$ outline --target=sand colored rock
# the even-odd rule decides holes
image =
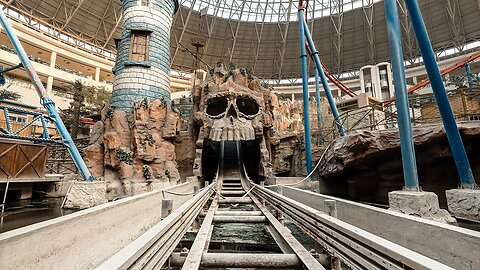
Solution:
[[[169,107],[165,101],[159,99],[151,101],[143,100],[135,102],[133,112],[113,109],[105,112],[103,124],[96,124],[97,128],[94,141],[98,142],[100,134],[104,132],[101,143],[95,143],[86,148],[87,156],[86,161],[93,174],[105,178],[107,198],[111,199],[133,195],[151,190],[155,187],[166,187],[177,184],[180,179],[177,167],[174,141],[179,132],[178,125],[178,114]]]

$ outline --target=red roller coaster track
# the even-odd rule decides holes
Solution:
[[[465,66],[465,64],[473,61],[479,58],[480,58],[480,51],[478,51],[466,58],[458,62],[453,65],[441,70],[441,75],[443,76],[452,72]],[[407,90],[407,93],[410,94],[419,89],[429,84],[431,80],[427,79],[423,80],[419,83],[411,87]],[[384,104],[389,104],[395,101],[395,97],[390,97],[388,100],[384,101]]]

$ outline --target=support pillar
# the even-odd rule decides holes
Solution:
[[[96,67],[95,70],[95,81],[98,82],[100,81],[100,71],[101,71],[100,67]]]
[[[319,130],[320,144],[324,143],[323,142],[323,135],[322,130],[323,126],[322,119],[321,104],[320,93],[319,76],[318,71],[319,70],[315,69],[315,78],[316,96],[317,116],[318,126]]]
[[[388,34],[394,81],[395,94],[396,100],[395,105],[397,109],[398,125],[400,136],[400,141],[404,179],[404,188],[407,190],[420,190],[418,178],[413,139],[413,135],[410,116],[408,106],[408,101],[405,70],[403,59],[403,52],[396,0],[384,0],[386,16]]]
[[[300,20],[300,28],[303,29],[305,37],[307,41],[313,57],[315,62],[316,68],[318,70],[321,81],[328,101],[338,129],[339,133],[342,137],[345,137],[345,131],[341,122],[337,108],[332,94],[325,74],[323,70],[321,62],[319,58],[318,53],[312,40],[311,35],[308,29],[308,26],[305,20]],[[301,9],[302,12],[298,12],[303,15],[304,9]],[[337,96],[340,96],[340,90],[338,90]],[[303,41],[303,39],[300,40]]]
[[[447,223],[456,223],[455,219],[450,216],[446,211],[439,208],[438,196],[432,192],[422,192],[419,186],[412,132],[411,122],[408,107],[408,99],[406,85],[405,67],[403,61],[403,54],[400,30],[396,0],[384,0],[385,8],[390,50],[394,80],[397,112],[398,118],[398,124],[400,135],[400,140],[404,178],[405,190],[389,192],[388,194],[390,210]]]
[[[52,51],[50,57],[50,67],[55,68],[56,64],[57,53],[56,51]]]
[[[302,81],[303,91],[303,107],[304,111],[303,115],[304,119],[304,123],[305,133],[304,131],[305,146],[306,160],[307,174],[310,174],[312,170],[312,159],[311,138],[310,125],[309,104],[308,81],[307,59],[307,55],[305,39],[304,7],[299,7],[300,44],[301,58]]]
[[[417,0],[405,0],[414,31],[425,65],[439,110],[450,147],[460,179],[462,188],[474,188],[476,184],[463,143],[451,108],[443,81],[436,61],[435,56],[424,22]]]
[[[53,83],[54,79],[53,76],[49,76],[47,77],[47,81],[46,90],[48,94],[51,94],[52,93]]]

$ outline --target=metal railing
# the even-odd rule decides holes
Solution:
[[[46,173],[51,174],[77,174],[78,170],[66,146],[57,144],[49,144],[48,155],[46,166]],[[83,138],[79,139],[74,139],[74,142],[82,157],[84,156],[84,149],[88,146],[89,138]]]
[[[45,143],[62,144],[62,140],[56,140],[49,137],[48,130],[48,122],[53,121],[49,116],[41,113],[8,106],[0,105],[0,109],[3,113],[0,118],[0,137],[4,138],[26,140],[38,143]],[[15,122],[11,121],[9,114],[11,113],[20,114],[30,120],[23,123]],[[35,132],[37,128],[41,128],[41,133],[38,137]]]
[[[255,184],[250,183],[253,188],[252,194],[268,203],[275,209],[281,212],[287,216],[304,232],[311,237],[318,243],[333,257],[338,258],[349,267],[352,269],[454,269],[448,266],[428,257],[422,255],[392,242],[351,225],[336,218],[336,211],[335,201],[332,201],[332,210],[329,214],[317,210],[281,195],[281,186],[280,189],[280,194]]]
[[[360,108],[353,108],[340,113],[340,120],[347,133],[356,130],[380,130],[397,127],[397,120],[395,103],[392,103],[387,106],[380,104],[375,104]],[[457,121],[476,121],[480,120],[480,90],[476,90],[470,91],[466,88],[456,89],[447,92],[452,110]],[[437,123],[442,123],[436,102],[433,94],[424,94],[420,95],[414,95],[409,97],[409,108],[412,125],[417,125]],[[336,124],[334,121],[322,129],[313,129],[312,134],[312,141],[317,145],[322,145],[330,142],[340,137],[336,128]]]

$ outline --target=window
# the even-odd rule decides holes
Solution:
[[[130,55],[129,60],[136,61],[148,61],[148,52],[149,32],[143,31],[132,30],[132,32],[131,39],[132,39],[130,51]]]
[[[150,1],[148,0],[141,0],[141,5],[144,6],[148,6]]]
[[[14,123],[25,124],[27,121],[27,116],[23,115],[9,114],[9,116],[8,117],[10,121]]]

